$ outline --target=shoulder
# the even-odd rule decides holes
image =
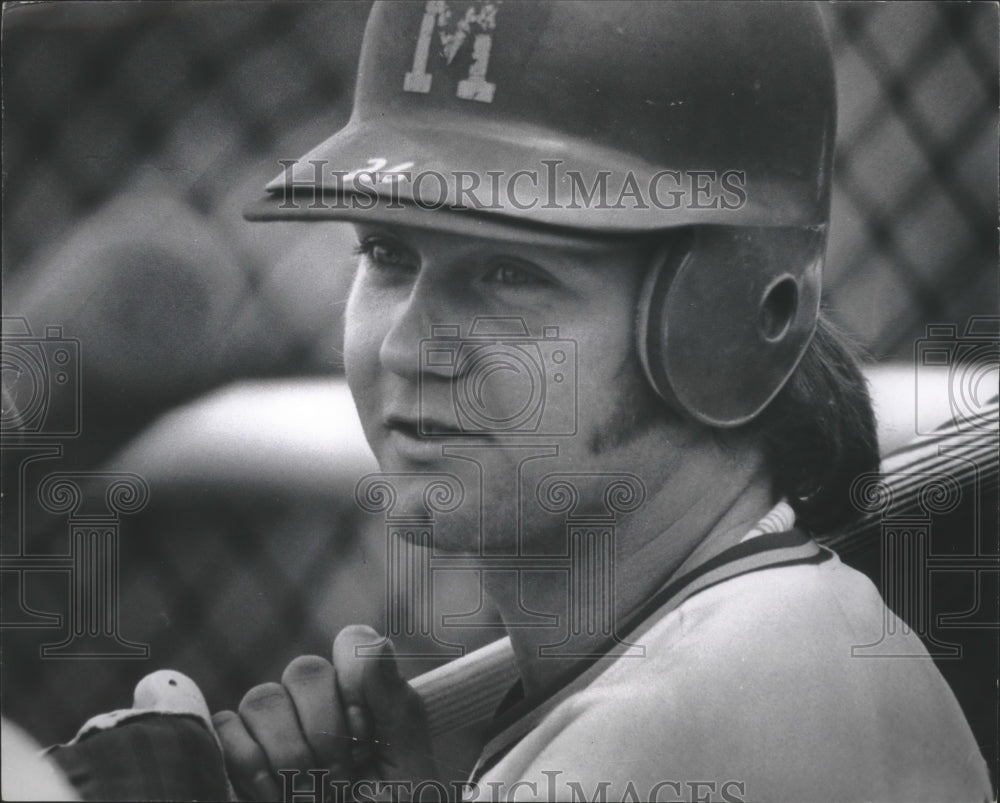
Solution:
[[[586,756],[585,762],[568,761],[592,785],[610,774],[647,786],[666,780],[681,784],[707,778],[745,792],[748,799],[908,799],[961,798],[963,788],[990,790],[984,764],[956,701],[914,635],[890,645],[914,651],[912,658],[862,657],[856,647],[877,643],[890,616],[872,583],[834,558],[822,564],[766,569],[732,579],[701,592],[653,624],[643,636],[644,657],[620,659],[554,712],[553,730],[540,733],[541,763],[564,768],[568,756]]]

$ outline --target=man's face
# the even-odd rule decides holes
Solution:
[[[476,550],[477,538],[485,539],[487,549],[504,549],[520,537],[545,547],[533,492],[540,477],[556,472],[595,474],[636,470],[644,460],[637,446],[646,433],[667,419],[641,374],[632,342],[636,299],[650,256],[648,246],[582,243],[569,247],[545,246],[396,226],[358,225],[359,263],[347,309],[345,341],[346,373],[366,435],[383,472],[394,474],[398,503],[393,515],[420,513],[431,475],[451,474],[460,478],[466,502],[452,517],[437,516],[436,547],[459,551]]]

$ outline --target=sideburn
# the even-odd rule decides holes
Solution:
[[[614,381],[619,390],[612,413],[589,436],[588,449],[592,455],[600,455],[631,443],[649,432],[655,425],[677,419],[676,415],[648,384],[637,356],[630,351],[614,375]]]

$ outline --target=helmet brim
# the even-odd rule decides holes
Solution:
[[[556,240],[582,236],[608,237],[631,236],[687,225],[774,226],[811,226],[823,222],[827,210],[820,208],[807,180],[796,194],[787,176],[777,186],[761,177],[768,174],[760,165],[733,165],[694,171],[624,159],[623,154],[585,142],[545,139],[540,132],[515,126],[496,131],[444,125],[431,130],[386,121],[376,125],[354,122],[292,164],[266,186],[267,195],[245,209],[248,220],[337,220],[439,228],[485,236],[503,236],[504,226],[526,227],[544,238],[549,231]]]

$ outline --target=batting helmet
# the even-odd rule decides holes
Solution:
[[[832,62],[819,11],[812,4],[743,2],[569,2],[519,3],[430,1],[423,3],[377,3],[370,16],[362,50],[352,116],[344,129],[286,168],[245,215],[252,220],[295,219],[368,220],[502,236],[557,242],[564,236],[633,237],[677,228],[647,274],[637,325],[637,348],[648,379],[665,401],[713,426],[736,426],[757,416],[780,389],[807,348],[818,314],[836,113]]]

